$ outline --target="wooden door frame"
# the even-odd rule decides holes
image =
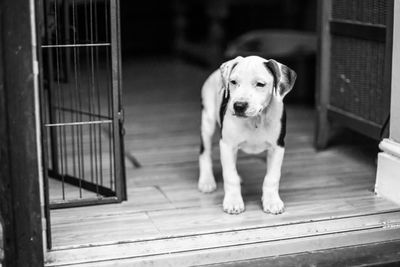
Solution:
[[[328,120],[328,111],[327,107],[329,103],[329,84],[330,66],[330,50],[331,40],[329,19],[332,7],[332,0],[322,0],[317,2],[317,30],[318,44],[316,68],[316,92],[315,96],[316,112],[316,120],[314,146],[318,149],[323,149],[327,147],[330,129],[330,126]]]
[[[13,0],[2,0],[0,4],[0,179],[0,210],[3,223],[4,245],[4,266],[43,266],[44,262],[45,240],[42,224],[43,216],[43,189],[41,171],[41,148],[39,140],[40,136],[38,104],[38,74],[36,56],[35,1]]]

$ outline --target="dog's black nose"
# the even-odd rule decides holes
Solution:
[[[233,106],[235,113],[241,114],[244,113],[248,106],[248,103],[246,102],[235,102]]]

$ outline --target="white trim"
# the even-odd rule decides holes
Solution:
[[[398,143],[390,139],[386,139],[388,138],[384,139],[380,142],[379,147],[382,151],[393,156],[400,158],[400,143]]]
[[[35,118],[36,136],[36,148],[37,152],[38,172],[39,188],[41,208],[42,227],[43,249],[45,253],[47,250],[46,221],[45,216],[45,211],[44,188],[43,179],[44,175],[42,157],[42,139],[41,128],[40,105],[39,82],[39,68],[37,52],[37,38],[36,29],[35,4],[35,0],[30,0],[30,16],[31,32],[31,36],[32,44],[31,42],[32,52],[32,60],[34,91]]]
[[[399,76],[400,68],[400,1],[394,0],[393,23],[392,63],[391,88],[391,98],[390,121],[390,138],[395,141],[400,142],[400,74]]]
[[[378,154],[378,165],[375,189],[376,194],[379,196],[394,202],[400,205],[400,158],[390,154],[386,152],[382,152]],[[398,143],[397,146],[400,146]]]

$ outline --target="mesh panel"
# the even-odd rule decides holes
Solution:
[[[387,3],[389,1],[383,0],[334,0],[332,3],[332,19],[342,19],[374,24],[380,24],[385,25],[386,23]]]
[[[389,107],[390,95],[390,88],[384,88],[384,66],[385,44],[377,42],[369,41],[346,37],[336,36],[332,36],[332,45],[331,76],[330,85],[332,89],[330,93],[330,103],[334,106],[376,123],[382,124],[387,116],[387,107]]]

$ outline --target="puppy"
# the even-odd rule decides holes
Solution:
[[[262,200],[263,210],[268,213],[279,214],[284,211],[284,204],[279,195],[279,184],[281,173],[281,168],[284,155],[284,140],[286,132],[286,116],[283,99],[292,88],[296,79],[296,73],[286,66],[272,59],[268,60],[257,56],[238,57],[221,65],[220,69],[211,74],[202,87],[202,93],[201,146],[199,160],[199,176],[198,187],[201,192],[208,193],[216,190],[216,184],[212,168],[212,137],[217,123],[220,127],[221,137],[219,144],[224,184],[224,191],[223,210],[230,214],[238,214],[246,210],[241,193],[241,179],[238,174],[236,167],[237,154],[239,149],[247,153],[256,154],[267,150],[267,172],[264,179],[262,191]]]

